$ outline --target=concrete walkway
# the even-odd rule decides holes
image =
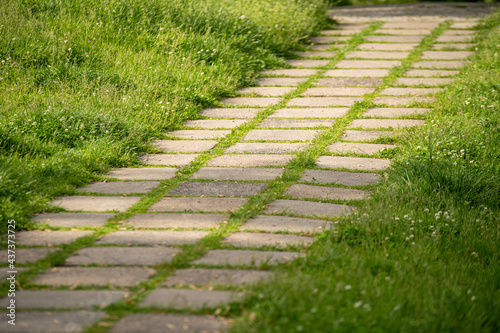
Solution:
[[[143,167],[112,170],[102,181],[79,189],[77,195],[58,198],[52,203],[67,212],[40,214],[34,219],[43,230],[18,233],[17,263],[29,278],[16,295],[18,314],[16,327],[0,321],[0,332],[77,332],[88,326],[115,333],[136,332],[219,332],[230,328],[230,304],[244,298],[248,285],[272,278],[275,268],[305,255],[316,234],[335,227],[338,218],[355,210],[357,205],[370,196],[370,190],[381,178],[379,173],[390,166],[390,150],[396,148],[390,140],[394,130],[424,124],[423,116],[433,105],[434,95],[450,83],[473,52],[474,27],[479,17],[493,11],[491,6],[483,4],[426,3],[394,6],[349,7],[332,10],[329,14],[340,23],[337,27],[310,39],[314,44],[309,51],[299,53],[300,59],[288,61],[291,68],[264,72],[256,87],[243,88],[240,96],[221,101],[221,107],[202,110],[201,119],[186,122],[184,128],[167,134],[172,139],[152,141],[158,152],[143,157]],[[59,252],[64,256],[57,267],[42,266],[44,261],[53,264]],[[8,298],[3,298],[0,305],[7,306]],[[113,302],[125,310],[118,312]]]

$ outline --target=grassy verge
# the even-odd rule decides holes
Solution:
[[[197,117],[199,110],[211,105],[224,96],[231,95],[237,87],[250,84],[259,70],[284,64],[280,57],[296,47],[302,38],[316,31],[325,24],[326,1],[320,0],[203,0],[87,1],[20,0],[0,2],[0,96],[0,234],[4,233],[7,219],[16,219],[19,228],[27,228],[29,214],[42,210],[53,196],[68,194],[110,168],[134,164],[138,154],[148,150],[147,141],[153,137],[161,137],[165,131],[181,125],[184,120]]]
[[[383,184],[375,193],[373,199],[353,215],[340,222],[336,230],[324,234],[309,252],[307,258],[285,269],[276,281],[256,287],[254,296],[248,300],[245,315],[234,328],[233,332],[338,332],[496,332],[500,330],[500,185],[500,97],[500,12],[488,18],[480,31],[478,50],[470,63],[450,87],[440,95],[434,111],[429,114],[426,126],[411,130],[398,139],[402,154],[395,158]]]

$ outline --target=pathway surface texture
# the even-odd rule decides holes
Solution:
[[[34,218],[41,230],[18,233],[18,244],[23,246],[16,259],[24,288],[17,293],[18,326],[0,322],[0,332],[77,332],[85,330],[104,332],[220,332],[231,328],[231,305],[242,300],[252,284],[276,278],[276,267],[306,256],[315,235],[336,227],[337,220],[354,211],[381,179],[379,174],[391,166],[387,151],[395,148],[392,137],[399,131],[424,123],[425,114],[431,111],[435,95],[450,83],[474,51],[474,30],[479,18],[494,10],[487,4],[426,3],[406,5],[346,7],[334,9],[328,14],[339,23],[312,39],[312,46],[289,63],[293,68],[263,72],[255,87],[242,88],[240,97],[226,98],[218,107],[202,110],[200,119],[186,122],[185,127],[166,134],[167,139],[152,142],[158,153],[142,156],[143,167],[115,169],[98,182],[79,189],[75,195],[57,198],[52,205],[62,208],[62,212],[40,214]],[[0,304],[6,307],[8,299],[2,298]]]

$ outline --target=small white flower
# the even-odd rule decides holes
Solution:
[[[347,285],[343,288],[346,290],[351,290],[352,288],[352,286],[351,285]]]
[[[358,301],[354,303],[353,307],[355,308],[359,308],[363,303],[362,301]]]

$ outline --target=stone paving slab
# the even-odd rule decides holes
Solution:
[[[97,264],[98,265],[131,266],[135,266],[156,265],[167,262],[171,262],[176,254],[180,253],[179,249],[164,248],[136,247],[90,247],[86,248],[83,248],[67,258],[65,262],[65,266],[76,266]]]
[[[44,273],[35,277],[33,283],[41,285],[48,285],[56,287],[61,286],[101,286],[112,285],[116,287],[129,287],[134,286],[147,279],[157,271],[150,268],[128,267],[53,267]]]
[[[226,152],[231,153],[241,153],[264,154],[283,154],[290,153],[303,150],[310,146],[310,143],[293,143],[261,142],[257,143],[249,142],[244,143],[237,143],[226,150]],[[247,171],[251,169],[246,169]]]
[[[377,86],[381,84],[383,80],[375,78],[322,78],[313,83],[314,85],[320,87],[345,87],[354,86],[373,87]]]
[[[35,230],[33,231],[22,231],[17,233],[16,242],[19,245],[23,245],[34,246],[38,245],[47,246],[63,244],[70,243],[82,237],[90,235],[94,232],[93,231],[83,230],[74,230],[68,231],[64,230],[50,231],[45,231]]]
[[[190,211],[197,212],[195,211],[206,212],[220,212],[233,211],[237,210],[249,200],[245,198],[182,198],[166,197],[153,204],[148,210],[150,212],[177,212]]]
[[[221,245],[231,245],[237,247],[252,247],[256,248],[266,246],[273,246],[281,248],[285,248],[289,246],[304,246],[312,243],[315,241],[312,237],[292,235],[275,234],[265,233],[258,233],[238,232],[230,235],[221,241]]]
[[[309,45],[309,49],[313,51],[331,51],[335,51],[339,49],[339,45],[333,44],[312,44],[314,45]],[[313,53],[315,52],[311,52]]]
[[[424,36],[414,36],[411,35],[407,36],[365,36],[364,38],[369,41],[372,42],[378,42],[397,43],[417,43],[421,42],[424,38]]]
[[[144,314],[129,314],[119,320],[117,324],[111,329],[110,333],[138,333],[142,332],[155,333],[197,333],[201,332],[206,333],[220,333],[229,329],[228,321],[219,317],[203,315],[171,314]]]
[[[111,290],[21,290],[16,293],[16,308],[27,309],[49,309],[53,308],[76,309],[82,308],[91,309],[95,306],[100,307],[105,307],[111,304],[119,301],[123,298],[128,296],[128,292]],[[7,306],[10,298],[5,297],[0,300],[2,308]]]
[[[473,45],[474,44],[462,43],[454,43],[452,44],[433,44],[431,47],[432,49],[437,50],[441,50],[446,48],[446,49],[450,48],[459,50],[463,50],[471,48]]]
[[[272,180],[282,175],[284,171],[283,169],[271,168],[225,168],[207,167],[203,167],[198,170],[190,179],[202,179],[225,180],[241,180],[245,181],[252,180]]]
[[[418,45],[417,43],[409,43],[397,44],[377,43],[365,43],[357,46],[357,49],[363,50],[376,51],[413,51],[415,47],[419,46]]]
[[[104,213],[43,213],[33,217],[31,221],[48,224],[52,227],[102,227],[107,221],[109,219],[114,216],[114,214]]]
[[[415,68],[428,68],[447,69],[455,69],[463,67],[466,63],[465,61],[419,61],[412,63],[412,67]]]
[[[211,228],[218,227],[221,222],[225,221],[229,218],[229,214],[208,214],[186,213],[168,213],[166,214],[136,214],[127,220],[127,224],[136,228]]]
[[[303,182],[325,184],[340,184],[348,186],[352,186],[369,185],[378,183],[381,179],[380,175],[373,173],[358,173],[341,171],[325,170],[306,170],[305,174],[298,181]]]
[[[7,267],[0,267],[0,278],[3,282],[7,277],[9,277],[13,274],[11,270]],[[18,275],[28,270],[30,268],[24,267],[16,267],[14,271]]]
[[[221,102],[223,105],[234,106],[250,106],[267,107],[281,102],[282,98],[258,97],[235,97],[233,98],[227,98],[222,100]]]
[[[122,180],[161,180],[170,179],[176,176],[177,168],[117,168],[106,174],[106,176]]]
[[[343,132],[343,134],[338,138],[345,141],[372,141],[381,137],[389,137],[393,135],[393,132],[389,131],[367,131],[351,130],[347,130]]]
[[[338,68],[358,68],[362,69],[383,68],[391,68],[402,65],[400,61],[384,60],[342,60],[335,65]]]
[[[348,108],[286,108],[282,109],[278,109],[267,118],[339,118],[344,116],[348,113]]]
[[[408,70],[405,75],[408,77],[446,77],[453,76],[459,74],[459,71],[451,70]]]
[[[266,251],[238,250],[211,250],[206,255],[199,259],[192,261],[192,264],[199,265],[205,265],[222,266],[226,265],[237,266],[258,266],[264,264],[272,265],[283,264],[295,260],[295,259],[305,257],[305,254],[296,252]]]
[[[390,164],[390,160],[385,159],[363,158],[355,157],[333,156],[321,156],[317,159],[316,166],[322,168],[332,168],[330,169],[340,168],[356,170],[370,171],[383,170],[388,168]]]
[[[138,231],[116,231],[105,235],[96,242],[98,244],[117,244],[139,246],[168,246],[190,244],[194,244],[209,233],[208,231],[167,231],[145,230]]]
[[[169,195],[180,195],[203,196],[252,196],[257,194],[268,186],[264,183],[220,182],[201,182],[187,181],[182,183],[177,187],[168,192]]]
[[[419,96],[432,95],[441,91],[443,89],[439,88],[386,88],[380,92],[381,95],[402,96],[408,95],[415,96]]]
[[[150,143],[156,148],[166,152],[201,152],[211,149],[218,143],[216,140],[155,140]]]
[[[249,154],[244,154],[240,155],[236,154],[229,154],[216,157],[211,160],[207,163],[207,166],[224,167],[253,167],[276,166],[284,166],[296,156],[292,155],[271,155]]]
[[[422,108],[369,108],[362,116],[369,117],[377,117],[394,118],[402,116],[421,115],[426,113],[430,111],[430,109]]]
[[[81,188],[77,189],[76,192],[91,193],[120,194],[127,195],[125,194],[142,193],[148,193],[160,184],[160,182],[151,181],[137,182],[125,182],[103,182],[93,183]]]
[[[237,286],[256,283],[270,278],[273,273],[268,271],[250,270],[222,269],[191,268],[177,270],[174,275],[169,276],[166,281],[162,284],[163,286],[173,288],[171,287],[189,286],[193,285],[198,286],[216,286],[220,285],[231,286]]]
[[[375,90],[375,88],[367,88],[345,87],[336,87],[334,88],[309,88],[304,92],[300,95],[302,96],[325,97],[332,97],[353,96],[363,96],[364,94],[373,93]]]
[[[360,143],[340,142],[336,142],[327,147],[328,150],[335,153],[354,153],[371,155],[376,153],[384,149],[392,149],[398,147],[394,145],[384,144],[374,144]]]
[[[472,40],[473,36],[453,36],[441,35],[436,38],[436,42],[468,42]]]
[[[366,129],[387,128],[398,128],[418,126],[424,124],[425,122],[424,120],[404,119],[355,119],[349,126],[348,128],[362,128]]]
[[[360,24],[342,23],[338,23],[334,26],[337,28],[346,30],[350,30],[352,29],[357,30],[361,30],[366,28],[370,25],[366,24]]]
[[[336,187],[322,186],[299,184],[292,184],[288,189],[285,194],[299,199],[310,198],[320,199],[327,200],[362,200],[367,198],[370,196],[368,191],[353,189]]]
[[[183,139],[216,139],[221,138],[231,133],[231,130],[178,130],[167,133],[170,136]]]
[[[95,197],[87,196],[65,196],[57,198],[51,202],[51,205],[60,207],[70,211],[95,211],[99,212],[114,211],[118,211],[122,212],[127,210],[139,201],[141,197],[109,197],[99,196]]]
[[[82,332],[85,326],[89,326],[102,319],[107,313],[98,311],[56,312],[39,312],[32,311],[28,312],[16,312],[16,325],[9,324],[6,318],[0,322],[0,332],[5,333],[53,333]]]
[[[322,67],[327,65],[331,62],[328,60],[287,60],[286,62],[292,66],[295,67],[305,68],[309,68]]]
[[[305,52],[296,52],[296,56],[297,55],[304,58],[332,58],[336,56],[338,52],[334,51],[321,51],[311,52],[307,51]],[[334,45],[316,45],[319,46],[324,46],[328,48],[332,47]]]
[[[438,27],[440,23],[436,22],[424,22],[413,21],[409,22],[386,22],[382,24],[381,28],[386,29],[434,29]]]
[[[298,214],[302,215],[315,216],[322,216],[335,217],[347,214],[349,214],[353,209],[349,206],[337,204],[313,202],[312,201],[290,200],[282,200],[277,200],[271,203],[264,212],[266,214],[273,214],[282,212]]]
[[[56,249],[50,248],[22,248],[20,249],[15,249],[15,260],[16,264],[23,264],[35,262],[39,260],[44,258]],[[0,252],[0,263],[7,263],[9,253],[7,249],[2,249]]]
[[[311,37],[310,40],[311,42],[316,43],[326,44],[338,42],[348,41],[352,38],[348,36],[321,37],[322,36],[318,37]]]
[[[147,165],[156,165],[177,166],[187,166],[197,158],[200,154],[148,154],[141,157],[141,162]]]
[[[295,106],[300,107],[319,107],[342,106],[352,106],[355,102],[362,101],[364,98],[350,97],[302,97],[300,98],[294,98],[290,100],[287,104],[287,106],[291,107]]]
[[[333,36],[351,36],[355,34],[359,33],[363,30],[361,29],[350,29],[346,30],[326,30],[320,31],[321,36],[322,35]]]
[[[255,108],[208,108],[201,111],[200,115],[202,116],[214,118],[228,118],[243,119],[247,119],[254,118],[261,109]]]
[[[431,29],[392,29],[380,28],[373,32],[378,34],[397,35],[424,35],[428,35],[431,33]]]
[[[261,72],[262,75],[280,75],[294,77],[307,77],[318,74],[318,70],[314,69],[280,69],[278,70],[270,70]]]
[[[309,79],[307,78],[259,78],[255,83],[259,86],[296,86],[301,83],[305,82]]]
[[[260,96],[264,96],[268,97],[275,96],[282,96],[288,93],[289,93],[295,89],[294,87],[247,87],[239,90],[238,92],[242,94],[254,94]]]
[[[474,28],[479,23],[475,22],[453,22],[450,27],[452,29],[467,29]]]
[[[354,58],[375,59],[404,59],[408,57],[409,53],[409,52],[373,52],[365,51],[355,51],[348,54],[346,58]]]
[[[400,106],[408,105],[410,105],[408,104],[431,102],[435,100],[435,98],[433,97],[401,97],[397,96],[399,97],[375,97],[372,102],[376,105]]]
[[[472,55],[474,53],[471,51],[424,51],[421,57],[421,59],[430,59],[449,60],[453,59],[456,60],[460,59],[464,59]]]
[[[245,141],[254,140],[279,141],[309,141],[314,139],[321,131],[315,130],[287,130],[282,129],[278,130],[251,130],[241,139]]]
[[[450,84],[453,80],[454,79],[448,78],[397,78],[395,82],[398,86],[398,84],[410,86],[415,85],[422,85],[433,86]]]
[[[335,122],[335,120],[319,119],[298,119],[293,118],[289,119],[266,119],[257,126],[257,128],[307,128],[324,127],[328,127],[332,126]]]
[[[231,120],[223,120],[219,119],[215,120],[209,119],[201,119],[199,120],[190,120],[185,122],[184,125],[188,127],[193,127],[205,129],[220,129],[218,128],[231,129],[236,128],[244,124],[246,120],[233,119]]]
[[[332,228],[332,223],[322,220],[304,218],[283,216],[274,216],[260,215],[247,221],[240,229],[243,230],[254,230],[270,232],[281,232],[308,233],[312,234],[315,233],[319,233]]]
[[[470,36],[475,34],[476,32],[472,30],[458,30],[455,29],[451,30],[447,30],[444,32],[443,32],[442,36]]]
[[[139,305],[140,308],[153,307],[171,308],[179,310],[184,309],[196,310],[208,307],[213,307],[222,306],[242,299],[243,294],[231,291],[211,290],[197,290],[177,289],[159,288],[152,291]]]
[[[323,75],[333,77],[350,77],[361,78],[365,77],[376,78],[386,77],[389,73],[389,69],[335,69],[326,71]]]

